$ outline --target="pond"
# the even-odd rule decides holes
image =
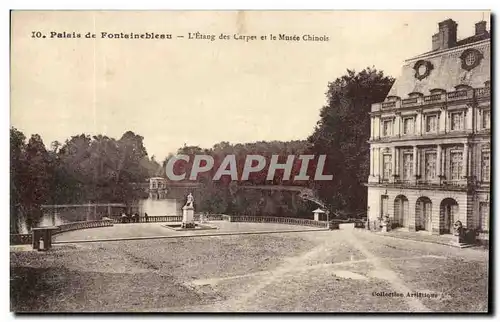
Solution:
[[[98,220],[106,216],[119,216],[126,209],[118,204],[113,204],[109,206],[102,204],[98,205],[84,204],[79,205],[56,205],[56,210],[54,214],[53,208],[42,208],[43,215],[38,226],[45,226],[60,225],[66,223],[93,220]],[[132,213],[138,212],[143,217],[145,212],[150,216],[181,215],[182,202],[175,199],[153,199],[149,198],[140,200],[132,207]],[[19,233],[29,233],[24,219],[19,222]]]

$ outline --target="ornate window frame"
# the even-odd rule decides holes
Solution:
[[[491,129],[491,107],[489,106],[485,107],[481,107],[479,108],[480,118],[480,130],[482,131]],[[484,126],[485,124],[484,120],[485,116],[485,112],[488,113],[489,113],[489,122],[487,127]]]
[[[414,114],[410,115],[402,115],[401,118],[401,133],[404,135],[415,135],[416,131],[416,115],[412,115]],[[406,120],[410,120],[413,122],[413,126],[412,127],[413,131],[411,132],[406,133],[405,128],[405,121],[408,121]]]
[[[491,179],[491,153],[490,146],[488,145],[483,145],[481,149],[480,156],[480,174],[481,182],[488,183],[490,183]],[[487,154],[489,158],[489,162],[488,171],[489,173],[488,180],[484,180],[485,177],[483,171],[483,155]]]
[[[439,133],[439,131],[440,123],[439,125],[440,119],[440,113],[436,112],[431,112],[427,113],[423,113],[423,128],[424,126],[422,133],[427,134],[435,134]],[[435,129],[433,132],[432,130],[430,131],[427,130],[427,126],[428,118],[430,117],[436,117],[436,124]]]
[[[417,80],[422,80],[429,76],[431,72],[434,68],[433,64],[429,61],[423,60],[419,60],[414,64],[413,68],[415,71],[415,78],[419,79]],[[424,73],[422,74],[420,74],[419,70],[423,65],[426,69]]]
[[[381,117],[380,122],[380,136],[383,137],[389,137],[394,136],[395,120],[395,116],[384,116],[386,117]],[[384,128],[385,122],[389,122],[391,123],[390,128],[390,134],[386,135],[384,131]]]
[[[469,71],[477,67],[481,62],[481,61],[484,57],[484,56],[481,51],[478,50],[473,48],[469,48],[469,49],[464,50],[460,56],[462,69]],[[470,54],[476,55],[475,56],[475,61],[470,65],[467,64],[466,59]]]
[[[449,122],[448,121],[449,127],[448,131],[453,132],[460,132],[465,130],[466,124],[465,125],[466,119],[466,110],[464,109],[455,109],[448,112],[448,116]],[[453,116],[458,114],[459,116],[460,114],[460,124],[459,128],[453,128]]]

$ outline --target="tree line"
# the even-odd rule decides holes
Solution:
[[[41,204],[69,204],[93,202],[122,202],[135,199],[144,194],[134,183],[143,182],[150,176],[154,175],[160,165],[152,158],[148,158],[143,142],[143,137],[128,130],[119,140],[102,135],[92,136],[82,134],[73,136],[62,143],[54,140],[48,149],[39,135],[34,133],[28,140],[22,132],[13,127],[10,130],[10,150],[11,154],[10,173],[11,201],[10,205],[11,221],[11,231],[17,231],[18,223],[21,218],[25,218],[28,229],[38,223],[42,214],[40,208]]]

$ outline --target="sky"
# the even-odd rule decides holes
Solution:
[[[431,49],[431,36],[438,31],[438,22],[452,17],[458,24],[458,39],[474,35],[474,24],[484,18],[489,23],[489,12],[441,11],[425,12],[385,11],[270,11],[176,12],[160,11],[84,12],[72,11],[60,12],[19,11],[12,14],[11,37],[11,125],[28,135],[39,133],[47,146],[54,140],[62,142],[74,135],[85,133],[91,135],[101,134],[117,138],[129,130],[143,136],[147,152],[160,160],[185,144],[210,147],[219,142],[243,143],[264,140],[289,140],[306,139],[313,131],[325,98],[328,83],[343,75],[348,68],[359,71],[368,66],[373,66],[394,77],[398,77],[403,61]],[[99,34],[103,32],[141,33],[148,32],[172,34],[172,40],[101,39]],[[304,35],[327,36],[330,41],[316,42],[269,41],[270,35]],[[232,40],[187,39],[188,33],[227,34]],[[83,38],[49,38],[52,32],[81,33]],[[234,35],[258,36],[255,41],[234,40]],[[96,39],[85,39],[86,32],[97,33]],[[33,38],[33,31],[38,31],[47,38]],[[259,40],[265,34],[269,40]]]

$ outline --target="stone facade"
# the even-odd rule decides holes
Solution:
[[[484,27],[484,21],[476,24],[476,35],[460,41],[455,38],[457,25],[453,20],[447,20],[439,24],[440,32],[432,37],[434,50],[405,61],[402,76],[397,79],[384,102],[373,104],[371,114],[370,159],[370,174],[368,180],[368,217],[371,223],[388,215],[394,225],[411,231],[424,230],[434,234],[452,234],[454,222],[461,221],[464,227],[485,232],[489,231],[490,197],[490,143],[491,139],[490,124],[490,36]],[[445,40],[436,39],[441,36],[450,38]],[[452,30],[441,32],[444,27]]]
[[[159,177],[154,177],[149,179],[149,198],[152,199],[165,199],[167,194],[167,181],[165,178]]]

